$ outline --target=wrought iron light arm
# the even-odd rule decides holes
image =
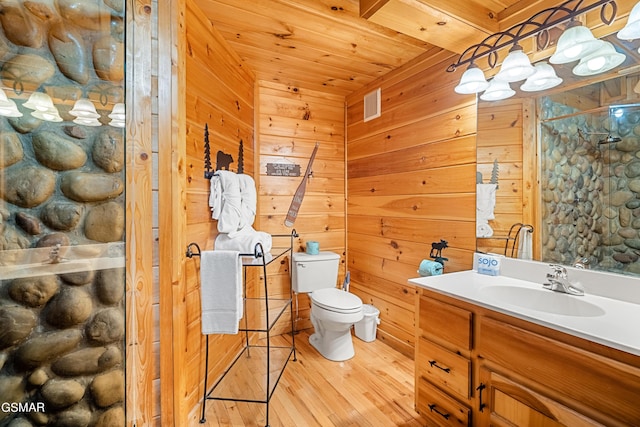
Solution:
[[[477,59],[488,56],[488,64],[492,69],[497,65],[498,57],[497,52],[505,47],[518,44],[520,40],[536,35],[541,46],[546,47],[550,40],[548,30],[562,23],[572,20],[581,15],[595,9],[600,8],[600,17],[603,23],[610,25],[616,17],[617,7],[615,0],[599,0],[589,5],[583,6],[584,0],[569,0],[556,7],[546,9],[537,13],[525,22],[515,25],[504,31],[492,34],[479,43],[468,48],[460,55],[457,62],[452,64],[447,68],[447,72],[453,72],[462,65],[474,63]]]

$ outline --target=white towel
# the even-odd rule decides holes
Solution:
[[[485,220],[490,220],[495,219],[494,212],[496,201],[496,194],[497,184],[476,184],[476,215],[478,219]]]
[[[265,232],[257,231],[250,226],[248,226],[238,232],[232,233],[221,233],[216,237],[215,244],[215,250],[232,250],[247,253],[254,253],[254,250],[257,243],[261,243],[265,253],[270,253],[272,246],[272,236]]]
[[[522,259],[528,260],[532,260],[532,233],[526,229],[522,228],[519,234],[519,238],[517,254],[517,258]]]
[[[238,251],[216,251],[202,251],[201,256],[200,270],[201,282],[201,326],[202,334],[237,334],[239,329],[238,324],[243,315],[242,278],[242,262]]]
[[[237,174],[229,171],[220,170],[215,173],[220,177],[222,190],[222,206],[218,222],[218,231],[222,233],[227,233],[236,231],[240,229],[241,213],[241,204],[240,181]]]
[[[222,186],[220,177],[217,175],[215,175],[210,178],[210,188],[209,205],[211,209],[212,213],[212,218],[216,220],[219,219],[222,208],[223,201],[222,200]]]
[[[492,236],[493,234],[493,230],[491,226],[485,221],[484,222],[480,221],[479,220],[476,224],[476,237],[487,238]]]
[[[241,197],[241,211],[239,229],[242,229],[248,226],[252,226],[254,222],[256,213],[257,197],[255,182],[251,176],[243,174],[238,174]]]

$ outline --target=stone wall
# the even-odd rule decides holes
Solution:
[[[640,112],[627,108],[618,118],[605,112],[600,114],[580,114],[572,108],[553,102],[548,98],[543,98],[541,134],[542,154],[542,261],[571,265],[579,257],[589,258],[592,268],[623,273],[640,274],[640,205]],[[614,143],[599,143],[610,134],[622,140]],[[549,118],[567,116],[563,119],[545,120]]]
[[[92,248],[101,243],[123,242],[125,227],[124,209],[125,145],[123,130],[108,126],[108,115],[113,105],[124,101],[124,0],[58,0],[54,1],[3,1],[0,5],[0,75],[5,93],[14,100],[23,116],[14,118],[0,117],[0,268],[27,261],[31,253],[46,254],[38,265],[65,263],[70,253],[65,248]],[[123,267],[98,270],[88,269],[65,273],[15,278],[0,277],[0,403],[21,403],[0,407],[0,426],[107,426],[124,425],[125,380],[124,371],[124,344],[125,324]],[[63,120],[59,123],[36,120],[23,105],[31,91],[45,92],[53,98]],[[78,98],[89,98],[97,105],[101,126],[91,127],[76,125],[69,111]],[[96,255],[87,249],[85,257],[91,258]]]

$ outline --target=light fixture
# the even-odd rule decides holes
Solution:
[[[552,88],[562,83],[563,79],[557,76],[555,71],[552,66],[545,61],[535,64],[535,73],[528,78],[523,85],[520,86],[520,89],[527,92],[539,91]]]
[[[591,32],[587,27],[583,26],[581,22],[573,20],[569,24],[558,40],[556,49],[554,54],[549,58],[549,62],[553,64],[563,64],[579,60],[597,50],[601,47],[603,42],[595,38]]]
[[[103,125],[96,119],[98,118],[92,118],[78,117],[72,121],[74,123],[85,126],[99,126]]]
[[[96,110],[95,106],[90,100],[85,98],[81,98],[76,101],[72,110],[69,111],[69,114],[79,118],[90,119],[96,119],[100,117]]]
[[[627,57],[623,54],[617,52],[612,44],[608,42],[602,41],[602,47],[589,55],[581,59],[579,63],[572,70],[575,75],[582,76],[587,76],[599,74],[610,70],[621,64]]]
[[[490,86],[486,79],[483,72],[475,64],[471,63],[468,68],[463,74],[459,84],[454,89],[455,92],[461,94],[474,94],[485,90]]]
[[[482,100],[489,101],[496,101],[506,99],[514,95],[515,91],[510,87],[508,82],[499,79],[495,77],[491,81],[489,86],[486,90],[480,97]]]
[[[108,124],[115,127],[124,128],[125,126],[125,121],[126,117],[125,110],[125,103],[116,103],[113,108],[112,111],[108,116],[111,120]]]
[[[469,64],[469,69],[464,73],[460,82],[454,90],[458,93],[473,93],[477,88],[472,83],[482,82],[484,75],[480,76],[473,66],[483,57],[489,69],[494,69],[499,64],[498,55],[509,47],[509,52],[496,76],[502,82],[497,89],[491,87],[487,88],[481,99],[490,99],[497,95],[500,100],[512,95],[508,83],[531,78],[523,84],[524,90],[542,90],[562,83],[548,63],[542,67],[544,73],[534,67],[520,46],[521,41],[534,36],[538,50],[547,49],[554,40],[551,31],[568,22],[567,28],[558,40],[555,52],[547,62],[554,64],[561,64],[581,60],[602,47],[604,42],[596,39],[588,28],[576,18],[600,8],[600,19],[604,25],[611,25],[615,19],[617,9],[616,0],[591,0],[588,5],[582,0],[565,0],[562,4],[540,11],[524,22],[490,35],[480,42],[467,48],[458,58],[456,62],[447,67],[447,72],[453,72],[465,65]],[[640,22],[640,16],[637,20],[630,15],[630,22]]]
[[[631,40],[640,38],[640,2],[638,2],[633,8],[630,13],[626,24],[624,28],[617,33],[617,37],[622,40]]]
[[[496,78],[503,81],[512,82],[523,80],[532,75],[535,71],[527,55],[523,51],[522,47],[516,43],[510,50],[501,67],[500,71],[497,73]]]
[[[23,105],[25,107],[34,110],[31,114],[34,117],[43,120],[53,122],[61,122],[62,120],[57,109],[54,105],[52,100],[47,94],[40,92],[33,92],[28,99]]]
[[[18,109],[16,103],[12,100],[7,98],[6,94],[4,90],[0,89],[0,116],[11,117],[22,117],[23,115]]]

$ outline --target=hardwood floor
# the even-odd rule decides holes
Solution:
[[[366,343],[354,337],[356,355],[353,359],[343,362],[334,362],[324,359],[307,341],[312,330],[302,331],[296,335],[297,361],[290,360],[270,401],[270,427],[301,427],[379,427],[394,426],[415,427],[427,425],[414,409],[414,368],[413,361],[380,341]],[[205,426],[265,426],[265,404],[208,400]]]

